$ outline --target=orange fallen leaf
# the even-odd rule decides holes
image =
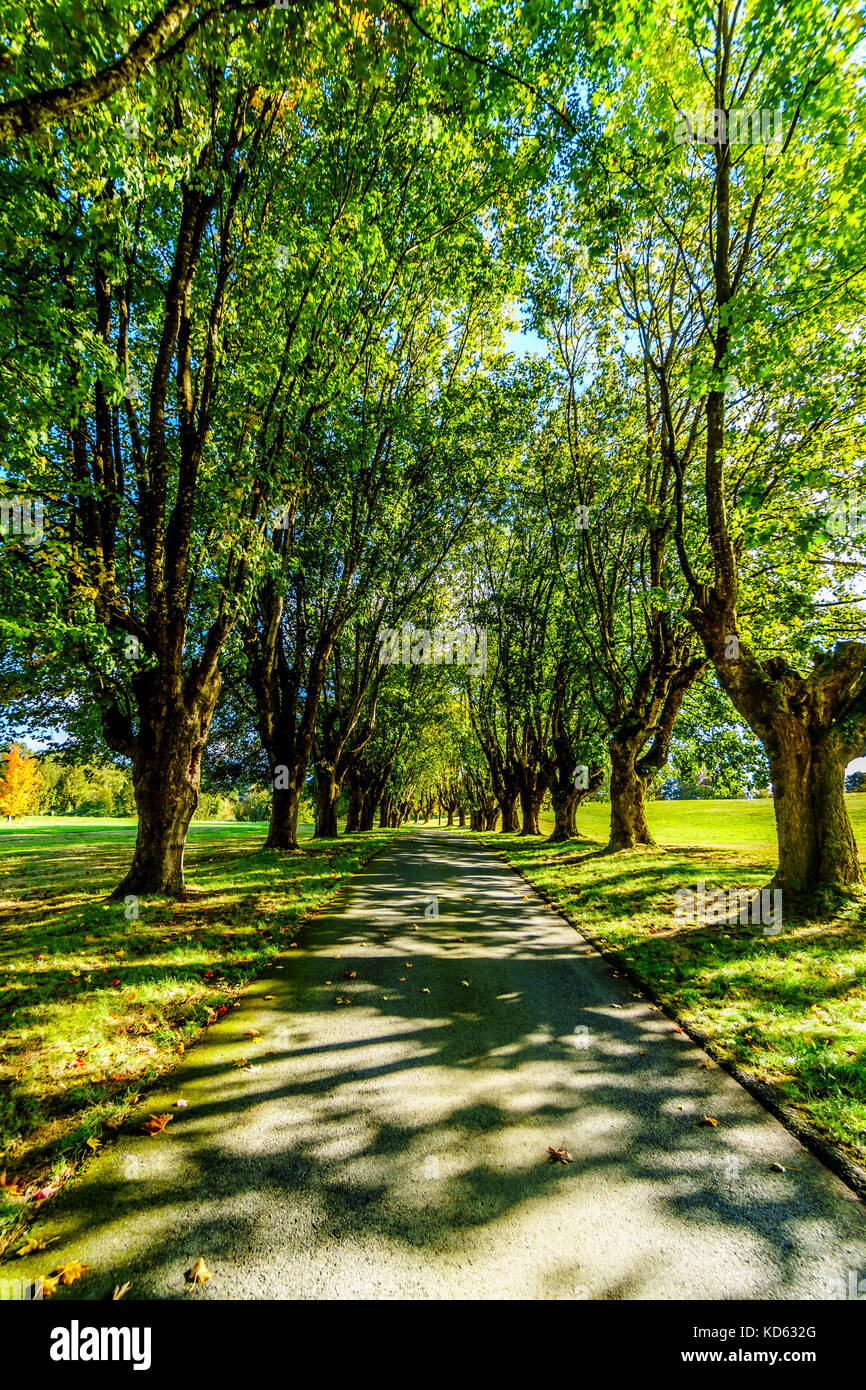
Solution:
[[[170,1113],[159,1115],[151,1115],[142,1127],[146,1132],[153,1136],[163,1131],[166,1127],[173,1117]]]
[[[252,1028],[244,1030],[244,1035],[250,1037],[256,1037],[260,1035],[258,1030]]]
[[[55,1276],[64,1286],[69,1287],[86,1273],[89,1267],[87,1264],[72,1260],[57,1268],[55,1272]]]
[[[566,1164],[573,1161],[573,1155],[565,1148],[564,1143],[558,1148],[548,1147],[549,1162]]]
[[[718,1121],[713,1118],[708,1116],[704,1116],[700,1122],[703,1125],[708,1125],[714,1127],[718,1127]]]
[[[212,1277],[205,1264],[203,1258],[199,1257],[192,1267],[187,1276],[192,1283],[202,1285]]]

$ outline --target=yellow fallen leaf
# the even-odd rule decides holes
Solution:
[[[48,1246],[56,1241],[60,1237],[53,1237],[46,1240],[40,1240],[36,1238],[30,1238],[17,1250],[16,1254],[22,1258],[31,1253],[45,1250]]]
[[[124,1297],[131,1287],[131,1282],[126,1282],[119,1286],[115,1286],[112,1294],[111,1301],[118,1301]]]
[[[700,1122],[703,1125],[708,1125],[714,1127],[718,1127],[718,1121],[713,1118],[708,1116],[704,1116]]]
[[[188,1277],[193,1284],[203,1284],[212,1277],[205,1264],[203,1258],[199,1257],[188,1273]]]
[[[89,1267],[87,1264],[72,1260],[57,1268],[55,1276],[64,1286],[69,1287],[86,1273]]]
[[[38,1282],[41,1284],[41,1290],[43,1298],[50,1298],[56,1291],[59,1281],[59,1277],[42,1276]]]

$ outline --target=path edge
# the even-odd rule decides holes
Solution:
[[[520,867],[507,858],[508,865],[533,891],[550,908],[609,964],[613,965],[651,1001],[657,1009],[680,1028],[711,1056],[715,1063],[747,1091],[787,1129],[804,1146],[849,1187],[860,1200],[866,1203],[866,1170],[852,1160],[839,1148],[804,1121],[797,1111],[786,1104],[772,1085],[761,1080],[732,1060],[718,1055],[713,1039],[700,1028],[678,1016],[657,994],[650,983],[644,979],[620,953],[605,943],[582,923],[578,924],[554,896],[531,881]],[[495,852],[495,846],[486,841],[471,839],[473,843],[491,853]]]

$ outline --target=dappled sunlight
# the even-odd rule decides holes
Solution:
[[[300,950],[283,957],[195,1047],[143,1113],[172,1113],[166,1132],[152,1139],[131,1128],[70,1187],[41,1224],[91,1267],[86,1297],[100,1297],[115,1281],[133,1279],[139,1296],[184,1297],[183,1270],[201,1254],[215,1276],[196,1297],[224,1297],[227,1281],[260,1297],[442,1294],[463,1296],[574,1297],[574,1286],[591,1283],[590,1297],[790,1297],[830,1282],[841,1259],[839,1241],[866,1240],[862,1216],[841,1209],[821,1167],[715,1067],[707,1071],[696,1046],[607,968],[495,861],[431,831],[401,842],[356,879],[344,903],[306,924]],[[780,1154],[794,1176],[783,1182],[769,1167]],[[439,917],[425,918],[419,906],[429,894],[438,900]],[[574,1161],[552,1164],[547,1151],[562,1145]],[[822,1254],[813,1232],[835,1229]],[[606,1251],[601,1282],[594,1253],[599,1241]]]

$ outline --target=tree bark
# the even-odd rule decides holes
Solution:
[[[518,792],[516,787],[508,787],[497,797],[499,804],[502,818],[501,833],[515,833],[518,828]]]
[[[554,815],[554,829],[549,839],[550,843],[565,842],[572,838],[572,829],[574,822],[572,809],[577,797],[577,793],[573,787],[565,791],[555,785],[551,791],[551,796]]]
[[[184,889],[184,851],[189,825],[198,803],[202,757],[222,678],[215,667],[209,678],[202,679],[195,693],[177,702],[166,693],[165,681],[158,676],[144,675],[139,686],[140,731],[134,745],[132,774],[138,817],[136,842],[130,869],[111,896],[116,900],[132,894],[153,892],[180,895]],[[110,714],[106,734],[111,734]]]
[[[637,770],[634,749],[613,738],[609,744],[611,763],[611,782],[610,787],[611,805],[610,834],[607,849],[611,852],[643,846],[652,848],[656,846],[646,821],[645,802],[645,782]]]
[[[272,800],[268,835],[264,849],[293,851],[298,849],[297,828],[301,789],[296,786],[290,786],[286,788],[274,788]]]
[[[689,613],[716,668],[720,683],[740,713],[765,746],[772,779],[779,859],[772,885],[794,896],[808,896],[819,890],[859,891],[863,883],[852,827],[844,799],[844,768],[861,749],[866,719],[866,645],[851,642],[839,643],[834,653],[815,657],[813,672],[804,677],[781,657],[759,662],[747,644],[737,640],[737,657],[726,657],[732,634],[736,634],[736,614],[716,609],[712,596],[705,610]]]
[[[340,789],[331,766],[321,762],[316,768],[316,806],[314,838],[336,838],[338,834],[338,817],[337,813]]]
[[[526,782],[520,789],[520,801],[522,821],[520,832],[520,836],[533,835],[541,835],[538,823],[538,814],[543,796],[543,789],[540,795],[537,790],[530,782]]]

